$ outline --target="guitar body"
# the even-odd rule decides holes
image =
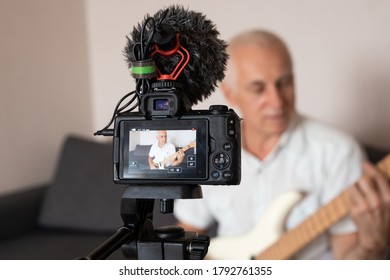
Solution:
[[[211,240],[207,256],[213,259],[251,259],[251,257],[259,253],[279,239],[283,232],[286,219],[291,209],[303,197],[303,193],[292,191],[291,192],[287,192],[276,198],[270,205],[263,216],[263,217],[251,231],[244,235],[237,237],[218,237]]]
[[[173,154],[163,160],[159,162],[157,162],[153,160],[154,165],[159,169],[165,169],[165,163],[171,161],[175,159],[179,151],[180,152],[184,152],[188,150],[189,148],[196,147],[196,141],[192,141],[192,142],[182,148],[177,152],[173,153]]]
[[[157,168],[158,169],[162,170],[165,169],[165,163],[163,162],[155,162],[154,160],[154,163]]]
[[[318,209],[297,226],[289,231],[284,232],[284,228],[285,220],[292,207],[301,199],[302,193],[290,192],[283,194],[272,203],[264,215],[265,219],[260,221],[251,231],[243,236],[237,237],[227,237],[212,239],[211,242],[208,256],[217,259],[249,259],[255,255],[260,259],[271,259],[275,260],[288,259],[314,240],[338,221],[349,214],[350,207],[348,189],[344,189],[340,194]],[[384,174],[386,179],[390,179],[390,155],[388,155],[377,164],[377,168]]]

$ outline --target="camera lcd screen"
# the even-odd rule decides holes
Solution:
[[[160,183],[164,183],[164,179],[179,181],[202,180],[207,178],[207,161],[206,152],[208,145],[207,124],[207,120],[182,120],[178,121],[170,120],[145,120],[141,121],[124,121],[121,123],[120,174],[121,179],[137,180],[137,182],[155,180]]]

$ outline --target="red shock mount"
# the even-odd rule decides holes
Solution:
[[[178,54],[181,58],[175,68],[171,73],[167,74],[162,74],[160,70],[157,68],[158,75],[157,78],[159,80],[176,80],[180,74],[181,74],[185,67],[189,62],[190,58],[190,55],[188,51],[181,45],[179,39],[180,35],[178,32],[176,35],[176,44],[174,48],[169,50],[163,50],[156,44],[154,47],[155,49],[153,53],[151,54],[152,58],[158,54],[167,57],[172,56]]]

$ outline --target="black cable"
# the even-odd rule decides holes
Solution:
[[[146,47],[146,45],[144,46],[144,34],[147,27],[147,23],[148,25],[149,21],[153,21],[153,33],[154,31],[154,18],[150,17],[148,18],[147,18],[143,26],[142,26],[140,39],[141,47],[141,59],[146,59],[145,54],[145,52],[144,47]],[[149,37],[148,39],[150,39]]]
[[[135,95],[131,98],[131,100],[129,101],[123,106],[117,110],[117,114],[121,112],[129,106],[134,102],[134,100],[138,98],[137,94],[133,94]],[[135,106],[138,106],[138,102],[139,103],[137,99],[137,102],[132,108]]]
[[[150,81],[147,79],[136,79],[136,86],[135,90],[127,94],[120,99],[117,104],[115,108],[112,116],[108,124],[102,129],[96,132],[95,135],[106,135],[111,133],[111,129],[110,131],[109,128],[114,121],[116,116],[120,113],[128,113],[133,111],[139,105],[141,96],[146,93],[150,91]],[[133,53],[136,60],[145,60],[150,58],[150,46],[152,42],[156,28],[156,23],[153,17],[147,18],[142,27],[140,34],[140,41],[135,43],[133,47]],[[151,22],[151,32],[144,45],[144,36],[150,22]],[[134,95],[126,104],[119,108],[119,107],[124,100],[134,94]],[[167,9],[163,14],[163,17],[159,20],[158,25],[162,25],[161,24],[166,15],[168,11]],[[137,102],[132,107],[125,111],[123,111],[131,105],[136,99]]]
[[[149,37],[146,42],[145,47],[144,59],[150,58],[150,52],[149,54],[150,49],[150,45],[154,36],[155,30],[156,29],[155,22],[154,18],[150,18],[150,19],[153,23],[153,28],[151,34],[150,33]]]
[[[130,92],[121,98],[118,102],[115,108],[112,116],[108,124],[102,129],[96,132],[95,131],[95,135],[100,135],[105,133],[105,131],[107,131],[115,119],[115,118],[118,114],[132,103],[135,99],[134,97],[131,100],[131,102],[129,102],[125,105],[118,109],[122,102],[127,98],[133,94],[136,94],[136,91],[131,91],[133,92]],[[134,108],[138,105],[138,101],[137,104],[134,106],[132,107]],[[136,99],[137,97],[137,95],[135,95]]]
[[[126,111],[122,112],[124,113],[128,113],[131,112],[136,108],[138,107],[138,103],[136,104],[132,107]]]

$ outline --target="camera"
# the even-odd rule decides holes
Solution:
[[[130,113],[116,116],[114,127],[113,150],[114,182],[121,184],[175,184],[236,185],[240,183],[241,158],[240,147],[240,119],[234,111],[223,105],[213,105],[207,110],[190,110],[186,112],[182,108],[179,96],[185,94],[175,85],[165,83],[163,89],[161,84],[157,83],[157,88],[142,97],[140,108],[141,113]],[[166,139],[158,140],[159,134]]]
[[[153,212],[155,200],[160,199],[160,214],[173,213],[174,199],[189,199],[202,198],[201,185],[239,185],[241,178],[241,141],[240,124],[241,120],[233,110],[224,105],[211,105],[208,110],[192,110],[191,107],[209,96],[219,81],[223,79],[227,60],[226,45],[223,41],[217,38],[218,33],[213,23],[200,13],[187,10],[180,6],[174,5],[156,13],[153,17],[147,16],[143,23],[134,28],[128,40],[124,51],[131,73],[136,82],[136,89],[122,97],[117,104],[112,117],[107,126],[94,135],[113,136],[113,178],[115,183],[128,185],[121,199],[121,215],[124,225],[111,237],[87,256],[86,259],[103,259],[121,246],[124,254],[127,258],[149,259],[203,259],[207,253],[210,238],[193,232],[186,232],[179,226],[153,228]]]
[[[225,43],[217,38],[218,32],[210,21],[206,20],[202,14],[186,10],[178,6],[173,6],[165,10],[160,11],[153,17],[149,17],[132,32],[132,38],[128,38],[124,52],[132,75],[136,81],[135,90],[126,95],[119,101],[109,124],[96,134],[113,136],[113,177],[115,183],[142,187],[148,186],[219,185],[239,185],[241,178],[240,118],[233,110],[224,105],[213,105],[207,110],[191,110],[192,105],[208,97],[219,81],[223,79],[227,58]],[[119,107],[123,100],[134,95],[126,105]],[[126,111],[122,111],[135,101],[135,105]],[[107,128],[114,122],[113,130]],[[138,107],[138,112],[132,111]]]

